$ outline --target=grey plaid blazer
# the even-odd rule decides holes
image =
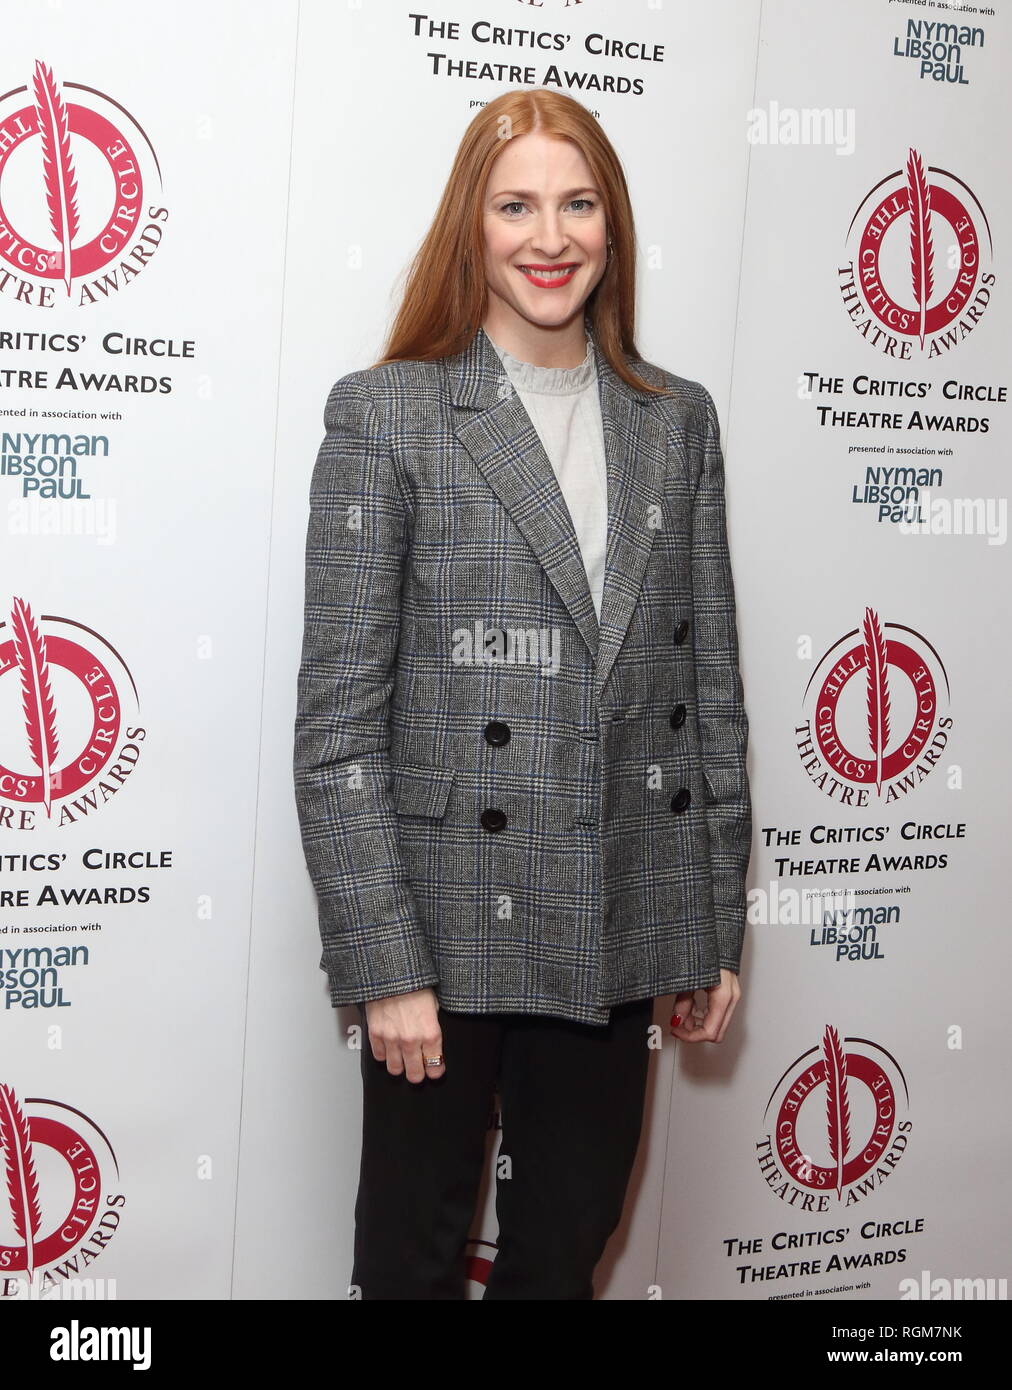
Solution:
[[[615,1004],[718,982],[720,968],[740,969],[752,809],[745,762],[749,730],[738,663],[735,603],[725,524],[723,460],[714,403],[702,385],[640,362],[638,374],[672,393],[662,400],[631,389],[615,374],[594,341],[608,470],[608,545],[600,627],[568,510],[540,439],[482,329],[462,353],[432,362],[408,361],[353,372],[335,382],[325,406],[325,433],[312,476],[306,553],[305,620],[294,745],[294,784],[306,862],[316,891],[325,968],[333,1006],[434,986],[441,1006],[469,1012],[516,1011],[603,1025]]]

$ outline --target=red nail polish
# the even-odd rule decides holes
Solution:
[[[672,1014],[670,1022],[672,1027],[676,1027],[680,1025],[682,1021],[681,1016],[677,1014]]]

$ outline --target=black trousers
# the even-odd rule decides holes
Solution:
[[[498,1249],[484,1295],[486,1299],[593,1299],[593,1271],[620,1217],[641,1131],[649,1056],[652,998],[616,1006],[606,1027],[522,1014],[466,1014],[439,1008],[446,1073],[413,1085],[404,1075],[392,1076],[372,1055],[366,1030],[362,1040],[363,1136],[352,1279],[358,1297],[369,1299],[465,1299],[465,1251],[484,1168],[486,1137],[496,1087],[501,1100],[502,1130],[496,1189]]]

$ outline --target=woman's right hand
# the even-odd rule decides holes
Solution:
[[[423,1059],[442,1055],[442,1036],[438,1021],[438,1001],[434,989],[428,987],[411,992],[369,1001],[365,1005],[370,1043],[375,1060],[386,1062],[388,1071],[393,1075],[406,1074],[409,1081],[417,1084],[427,1078],[438,1078],[445,1074],[445,1064],[426,1066]]]

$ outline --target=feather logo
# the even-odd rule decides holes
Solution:
[[[897,1057],[870,1038],[844,1035],[828,1022],[815,1045],[806,1047],[781,1073],[768,1099],[764,1115],[764,1138],[756,1147],[756,1157],[765,1182],[780,1200],[793,1205],[802,1187],[827,1197],[834,1191],[838,1202],[850,1205],[880,1186],[882,1161],[892,1168],[906,1150],[911,1121],[899,1122],[900,1107],[909,1108],[909,1088]],[[806,1137],[813,1138],[818,1131],[825,1137],[817,1142],[821,1155],[814,1159],[805,1149]],[[856,1120],[851,1113],[851,1103],[855,1096],[860,1103]],[[878,1169],[866,1184],[861,1179]]]
[[[40,1230],[42,1220],[37,1181],[27,1119],[12,1089],[7,1084],[0,1084],[0,1147],[3,1151],[5,1173],[10,1206],[15,1232],[25,1245],[27,1277],[31,1283],[35,1261],[35,1242]]]
[[[972,332],[992,299],[994,246],[991,225],[981,200],[965,180],[949,169],[925,163],[918,149],[908,145],[905,157],[862,194],[847,228],[848,265],[838,267],[837,281],[844,307],[855,328],[868,343],[891,357],[902,340],[905,353],[919,339],[921,354],[939,345],[949,348]],[[958,332],[940,341],[936,336],[958,321]],[[872,318],[887,332],[870,332]],[[939,238],[937,267],[934,238]]]
[[[72,244],[79,231],[79,217],[77,205],[77,181],[71,153],[67,111],[51,69],[37,59],[33,85],[38,126],[42,145],[44,183],[51,229],[59,245],[68,297],[71,292],[71,258]]]
[[[846,1057],[840,1042],[838,1031],[828,1024],[823,1037],[823,1049],[827,1090],[827,1130],[830,1155],[836,1166],[836,1188],[838,1197],[842,1198],[844,1165],[850,1144],[850,1119],[847,1095],[847,1080]]]
[[[919,312],[919,337],[922,350],[924,346],[928,306],[933,285],[933,249],[930,226],[930,192],[919,153],[911,147],[906,168],[910,221],[910,238],[911,266],[914,300]]]
[[[868,672],[867,685],[867,707],[869,744],[875,761],[877,792],[882,795],[883,766],[889,733],[890,699],[888,685],[888,647],[882,633],[877,613],[866,607],[863,628],[865,666]]]
[[[11,614],[11,623],[17,663],[21,678],[22,704],[30,753],[41,773],[43,802],[46,808],[47,816],[51,815],[52,779],[59,746],[54,702],[50,682],[45,640],[27,603],[15,597]]]

